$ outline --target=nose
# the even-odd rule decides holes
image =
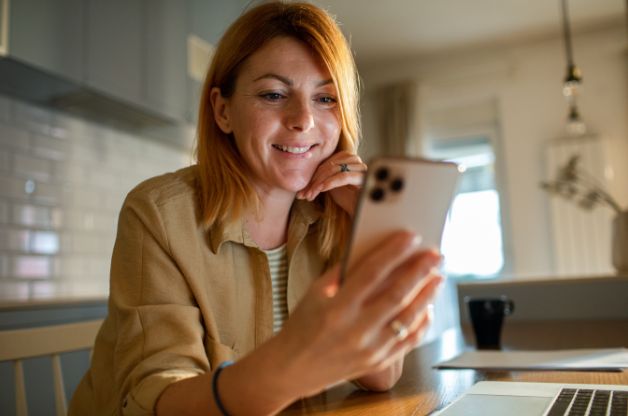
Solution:
[[[306,98],[294,98],[286,110],[286,125],[289,130],[293,130],[301,132],[306,132],[313,128],[315,123],[310,101]]]

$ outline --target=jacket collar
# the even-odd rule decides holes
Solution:
[[[217,254],[223,243],[228,242],[234,242],[249,247],[259,248],[249,235],[244,224],[244,218],[240,217],[232,222],[226,223],[220,222],[211,227],[209,231],[209,237],[210,247],[213,253]],[[315,223],[320,217],[322,213],[320,208],[316,203],[303,200],[295,200],[292,206],[290,213],[288,232],[288,246],[290,247],[293,241],[300,240],[305,234],[311,225]]]

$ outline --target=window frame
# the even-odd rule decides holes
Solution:
[[[467,126],[461,126],[433,129],[427,134],[426,139],[428,149],[434,141],[451,142],[462,140],[473,137],[486,137],[494,153],[495,187],[499,197],[500,223],[502,234],[502,246],[504,263],[501,270],[496,273],[493,278],[512,275],[512,270],[514,270],[514,262],[512,246],[510,212],[508,201],[509,202],[506,176],[507,172],[502,153],[499,129],[498,125],[490,123]]]

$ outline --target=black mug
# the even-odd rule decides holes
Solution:
[[[514,312],[514,302],[505,296],[495,298],[475,298],[465,297],[465,302],[467,303],[478,349],[500,349],[501,345],[500,341],[503,319]]]

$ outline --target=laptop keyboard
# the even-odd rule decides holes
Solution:
[[[628,391],[604,390],[563,388],[558,395],[546,415],[553,416],[628,416]]]

